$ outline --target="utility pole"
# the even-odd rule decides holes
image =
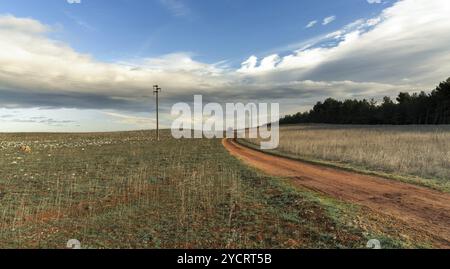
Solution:
[[[157,141],[161,140],[160,139],[159,132],[159,94],[162,90],[158,85],[154,85],[153,87],[154,91],[153,90],[154,96],[156,93],[156,117],[157,135]]]

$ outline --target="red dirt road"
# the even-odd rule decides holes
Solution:
[[[294,184],[322,193],[335,198],[365,206],[375,211],[405,222],[414,229],[428,233],[434,238],[439,246],[450,248],[450,194],[444,193],[426,188],[379,177],[360,174],[322,166],[309,164],[286,158],[270,155],[241,145],[229,139],[224,139],[222,142],[225,148],[234,156],[242,160],[247,164],[273,176],[277,176],[291,179]]]

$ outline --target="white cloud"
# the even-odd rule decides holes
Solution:
[[[252,55],[245,61],[241,64],[241,67],[238,71],[242,72],[251,71],[255,69],[258,62],[258,58],[256,56]]]
[[[336,16],[331,16],[324,18],[322,24],[323,25],[327,25],[331,23],[336,20]]]
[[[50,39],[47,34],[53,29],[33,19],[15,17],[11,15],[0,16],[0,36],[9,38],[0,38],[0,104],[5,107],[66,107],[146,111],[152,107],[153,97],[150,85],[162,84],[164,92],[161,105],[163,110],[178,101],[191,101],[194,93],[204,94],[206,99],[222,102],[233,100],[262,100],[277,101],[291,105],[283,105],[281,109],[289,109],[296,105],[307,106],[328,96],[343,97],[361,96],[372,97],[395,94],[399,91],[430,89],[440,81],[450,76],[450,17],[450,6],[448,0],[403,0],[386,9],[377,17],[358,20],[336,31],[297,45],[297,50],[283,56],[274,54],[264,57],[251,56],[236,70],[217,64],[209,64],[197,61],[188,53],[174,53],[153,58],[136,59],[114,63],[101,62],[88,55],[79,53],[66,44]]]
[[[41,34],[49,31],[51,29],[47,26],[40,23],[35,20],[28,18],[18,18],[14,16],[10,15],[4,15],[0,17],[0,25],[1,29],[7,30],[11,32],[20,32],[28,34]]]
[[[276,80],[308,79],[321,81],[336,80],[371,81],[392,84],[400,84],[402,79],[407,78],[412,88],[420,87],[431,87],[450,75],[450,34],[450,20],[447,15],[450,11],[450,3],[445,0],[428,1],[424,0],[405,0],[398,2],[391,7],[384,10],[380,16],[366,20],[358,20],[340,30],[330,34],[316,42],[317,46],[334,40],[335,44],[329,47],[315,46],[296,51],[291,54],[283,57],[279,63],[271,70],[271,79]],[[260,75],[257,62],[252,69],[246,70],[247,74],[254,76]],[[267,80],[267,69],[264,74]]]
[[[269,71],[274,69],[277,64],[281,61],[281,59],[277,54],[273,54],[262,59],[259,65],[257,66],[258,62],[258,58],[256,56],[252,56],[244,62],[241,64],[241,68],[236,71],[244,73],[248,71],[254,72],[252,71]]]
[[[382,2],[382,0],[368,0],[366,1],[370,4],[381,4]]]
[[[306,28],[311,28],[317,24],[317,20],[312,20],[314,21],[310,21],[306,26]]]
[[[39,99],[45,99],[46,94],[63,96],[67,101],[80,99],[80,102],[89,102],[95,100],[87,96],[95,97],[102,100],[99,105],[123,102],[132,103],[140,103],[143,97],[152,96],[149,86],[158,83],[172,89],[172,93],[193,89],[204,90],[221,84],[223,79],[218,75],[224,71],[213,65],[198,62],[192,59],[188,54],[178,53],[162,56],[158,58],[142,59],[133,63],[106,63],[97,61],[88,55],[78,53],[67,45],[49,38],[44,34],[51,29],[37,21],[29,19],[22,19],[4,15],[0,19],[0,36],[9,36],[0,40],[0,89],[3,98],[0,102],[7,102],[8,96],[13,95],[18,96],[23,95]],[[67,106],[75,106],[83,104],[67,104]],[[26,102],[25,98],[16,98]],[[52,100],[47,100],[51,106]]]

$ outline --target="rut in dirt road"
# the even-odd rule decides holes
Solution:
[[[418,186],[374,176],[365,175],[322,166],[314,165],[291,159],[271,155],[246,147],[228,139],[224,139],[222,143],[229,152],[251,166],[261,170],[270,175],[290,178],[294,184],[316,191],[320,192],[335,198],[365,206],[373,210],[390,216],[405,222],[415,229],[424,231],[430,234],[445,247],[450,248],[450,194],[445,193]]]

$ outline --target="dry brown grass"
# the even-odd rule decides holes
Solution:
[[[279,151],[296,155],[304,158],[350,164],[360,168],[391,173],[399,175],[410,175],[447,181],[450,180],[450,126],[355,126],[333,125],[298,125],[281,127]]]

